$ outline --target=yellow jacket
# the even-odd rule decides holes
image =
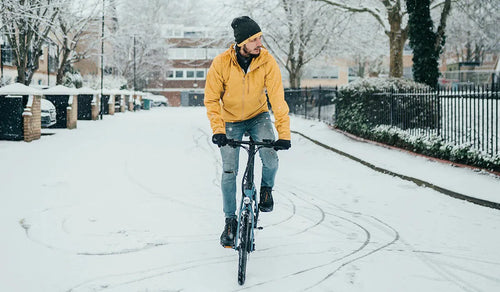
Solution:
[[[267,105],[266,90],[268,94],[270,103],[275,117],[275,125],[280,139],[290,140],[290,122],[288,114],[289,109],[284,97],[284,92],[279,67],[275,60],[267,50],[262,48],[259,56],[253,59],[246,74],[237,62],[236,53],[233,45],[214,59],[207,74],[204,101],[207,111],[207,115],[210,121],[213,133],[225,133],[225,122],[235,122],[247,120],[269,110]]]

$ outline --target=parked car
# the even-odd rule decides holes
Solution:
[[[54,105],[49,100],[41,98],[41,126],[45,128],[49,127],[55,124],[56,122],[56,109]]]
[[[164,106],[168,106],[167,98],[161,95],[154,95],[147,97],[152,100],[152,106],[155,107]]]

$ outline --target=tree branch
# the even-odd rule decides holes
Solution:
[[[441,11],[441,16],[440,23],[437,30],[436,35],[435,49],[437,53],[441,51],[441,48],[443,41],[446,26],[446,22],[451,10],[451,0],[445,0],[442,12]]]
[[[330,0],[315,0],[313,1],[318,1],[326,3],[333,6],[338,7],[351,12],[363,13],[367,13],[373,16],[382,27],[383,27],[386,32],[389,31],[389,30],[386,24],[379,13],[378,12],[380,11],[371,8],[363,7],[355,7],[340,3]],[[383,4],[385,5],[390,7],[390,3],[386,3],[388,4]]]

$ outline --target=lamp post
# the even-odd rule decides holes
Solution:
[[[103,77],[104,71],[103,64],[104,44],[104,21],[105,11],[104,13],[105,8],[105,4],[104,0],[102,0],[102,9],[101,34],[101,69],[101,75],[100,94],[100,103],[101,107],[100,114],[100,118],[102,121],[103,117],[104,108],[103,95]]]
[[[3,84],[4,72],[3,59],[4,61],[4,50],[3,46],[4,42],[3,37],[4,36],[0,37],[0,61],[1,73],[0,86],[4,85]]]
[[[50,87],[50,43],[48,43],[47,48],[47,86]]]
[[[134,94],[135,96],[136,86],[136,37],[134,33],[133,38],[133,82]]]

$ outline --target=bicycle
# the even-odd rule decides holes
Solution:
[[[254,162],[256,153],[262,148],[266,147],[271,148],[275,147],[273,140],[263,140],[263,142],[256,142],[251,138],[247,141],[228,139],[228,145],[232,147],[240,147],[246,150],[248,154],[248,161],[242,181],[242,194],[238,216],[238,224],[233,249],[237,250],[239,255],[238,266],[238,283],[243,286],[246,276],[246,266],[248,254],[255,250],[254,229],[262,229],[262,227],[257,227],[259,213],[258,202],[258,198],[254,182]]]

